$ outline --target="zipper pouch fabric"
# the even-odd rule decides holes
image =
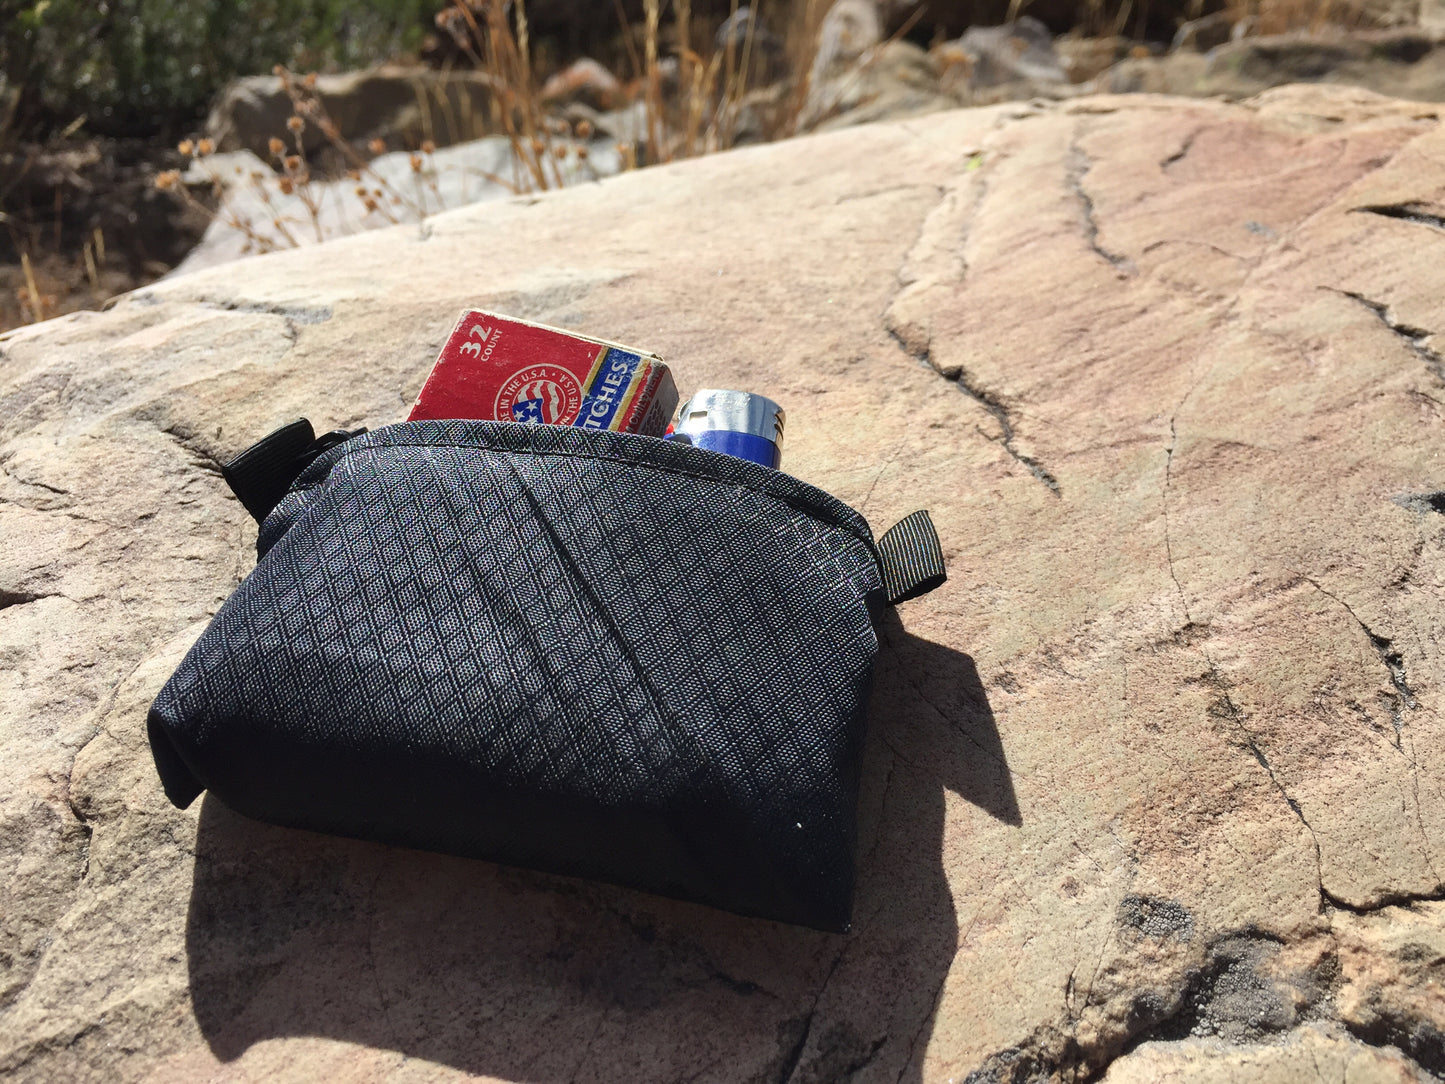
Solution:
[[[260,524],[257,567],[225,603],[156,699],[147,720],[153,755],[167,796],[183,808],[207,788],[234,810],[263,821],[598,879],[763,917],[839,932],[848,926],[852,900],[858,772],[880,609],[943,582],[942,554],[926,513],[914,513],[876,543],[864,518],[821,490],[748,461],[649,437],[577,428],[428,420],[315,439],[304,420],[274,434],[228,466],[227,478]]]

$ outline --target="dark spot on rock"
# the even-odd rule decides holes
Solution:
[[[1217,1037],[1230,1042],[1250,1042],[1292,1028],[1298,1021],[1300,1008],[1309,1007],[1316,992],[1281,983],[1264,973],[1264,967],[1279,950],[1279,942],[1264,935],[1244,934],[1223,940],[1210,948],[1204,967],[1192,973],[1178,1012],[1158,1028],[1150,1038],[1174,1040],[1192,1037]]]
[[[1431,512],[1445,514],[1445,490],[1425,493],[1404,495],[1393,498],[1394,503],[1411,510],[1422,514]]]
[[[1138,895],[1128,895],[1121,901],[1118,911],[1118,921],[1122,927],[1139,935],[1157,940],[1171,938],[1184,942],[1190,941],[1194,932],[1194,920],[1190,911],[1176,901],[1163,898]]]
[[[1153,1027],[1169,1016],[1172,1006],[1166,994],[1158,990],[1148,989],[1135,995],[1129,1006],[1127,1020],[1131,1032],[1142,1031]]]
[[[1435,950],[1427,945],[1415,942],[1411,942],[1402,946],[1397,950],[1396,955],[1400,960],[1411,963],[1428,961],[1436,956]]]
[[[969,1073],[962,1084],[1019,1084],[1050,1078],[1050,1068],[1033,1052],[1017,1047],[1012,1047],[991,1055],[981,1067]]]

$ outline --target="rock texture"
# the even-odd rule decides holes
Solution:
[[[1445,714],[1445,334],[1445,131],[1434,108],[1344,90],[1290,88],[1239,105],[1136,96],[972,110],[839,132],[636,173],[196,273],[0,341],[0,1071],[17,1080],[212,1080],[941,1081],[1267,1078],[1421,1079],[1445,1071]],[[216,476],[217,464],[277,423],[306,413],[321,427],[385,424],[402,416],[460,307],[474,303],[656,349],[673,361],[681,384],[753,387],[789,407],[788,468],[860,508],[879,530],[915,507],[931,508],[951,563],[951,581],[886,626],[867,758],[855,932],[832,938],[596,885],[250,824],[208,797],[183,813],[166,805],[148,758],[143,713],[181,654],[250,566],[254,529]]]

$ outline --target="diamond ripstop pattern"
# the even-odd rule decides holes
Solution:
[[[148,724],[166,792],[182,806],[206,788],[235,810],[262,820],[593,878],[821,929],[846,929],[851,906],[858,765],[876,642],[870,612],[884,589],[877,551],[865,520],[822,491],[753,463],[651,438],[565,427],[426,421],[386,427],[322,452],[263,522],[257,567],[222,608],[156,700]]]

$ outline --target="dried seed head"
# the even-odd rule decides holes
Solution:
[[[554,157],[559,160],[565,159],[568,152],[568,147],[564,144],[558,144],[551,149]]]
[[[195,147],[191,140],[187,139],[181,141],[178,145],[177,149],[180,154],[186,157],[192,157]]]
[[[368,198],[368,194],[367,189],[363,186],[357,186],[354,193],[360,198],[364,200]]]
[[[368,149],[374,155],[379,155],[385,152],[385,144],[383,140],[379,138],[374,138],[368,144]]]
[[[284,160],[284,167],[288,173],[295,173],[301,168],[301,158],[297,155],[289,155]]]
[[[590,139],[593,133],[593,124],[588,120],[584,118],[578,121],[575,127],[575,133],[578,138],[585,140]]]
[[[317,82],[317,73],[313,71],[314,72],[307,73],[303,80],[304,85],[309,89],[314,89]]]
[[[285,153],[285,144],[279,137],[271,137],[268,142],[268,148],[271,154],[278,157]]]
[[[421,155],[413,152],[409,157],[409,163],[412,170],[417,173],[421,172],[423,161]]]
[[[356,169],[348,169],[345,175],[351,182],[359,182],[360,178],[360,172]]]
[[[288,177],[283,177],[278,180],[278,186],[281,193],[288,196],[294,193],[294,185],[292,179]]]
[[[429,155],[434,154],[436,150],[436,145],[431,139],[422,141],[421,148],[422,153]]]
[[[199,155],[204,156],[214,153],[215,149],[214,142],[208,138],[204,138],[199,141],[197,149]]]
[[[534,154],[539,156],[544,152],[545,146],[542,140],[539,138],[534,137],[531,141],[531,148]]]
[[[179,170],[167,170],[156,175],[155,182],[155,187],[163,191],[172,189],[180,180]]]
[[[579,146],[574,149],[578,160],[586,160],[589,154],[587,146]]]
[[[294,115],[287,119],[286,125],[289,130],[294,133],[300,133],[304,128],[304,122],[301,116]]]
[[[377,203],[373,198],[368,197],[363,200],[364,207],[368,213],[373,212],[377,209]]]

